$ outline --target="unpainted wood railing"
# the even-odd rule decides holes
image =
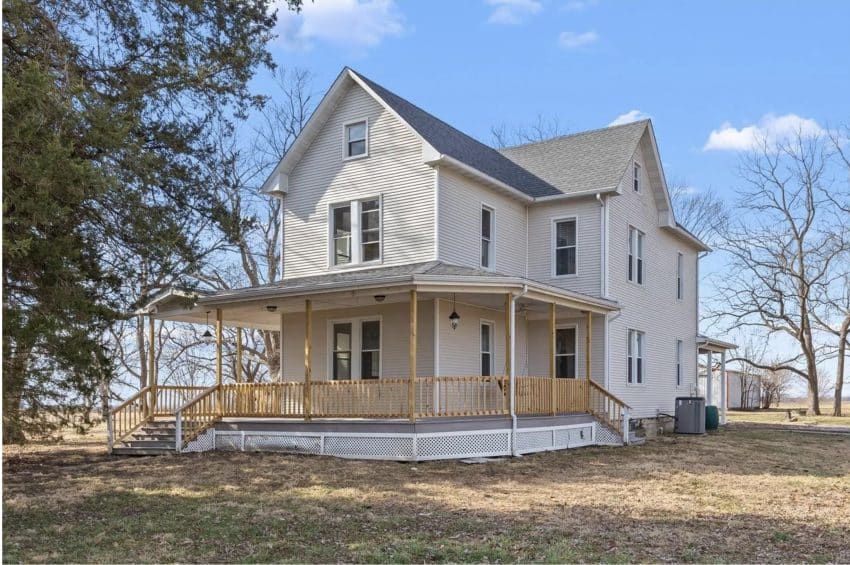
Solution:
[[[151,387],[144,387],[134,395],[127,399],[109,412],[107,424],[108,432],[109,449],[111,450],[113,443],[121,442],[150,419]]]
[[[179,453],[187,444],[216,423],[223,415],[221,399],[221,389],[217,386],[213,386],[206,389],[194,398],[178,408],[175,414],[176,440],[176,449]]]
[[[538,414],[560,414],[588,412],[588,381],[584,379],[564,378],[555,378],[535,376],[518,376],[516,380],[516,413],[521,415]]]
[[[148,388],[155,389],[155,398],[152,391],[151,393],[153,413],[153,417],[173,417],[176,411],[184,404],[209,387],[201,386],[156,385],[158,386]]]
[[[628,424],[629,406],[604,388],[591,381],[587,381],[590,385],[588,391],[588,412],[600,419],[611,428],[616,431],[623,437],[624,441],[628,442]]]
[[[408,415],[408,379],[392,378],[381,378],[383,379],[340,381],[316,381],[311,383],[311,417],[371,417],[400,418]]]
[[[221,390],[221,403],[224,416],[239,417],[304,417],[304,387],[302,382],[281,382],[279,383],[251,383],[223,384]]]
[[[416,382],[416,405],[417,417],[452,417],[509,414],[509,378],[502,376],[442,376],[418,378]]]

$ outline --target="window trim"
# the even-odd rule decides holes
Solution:
[[[676,339],[676,387],[683,387],[683,339]]]
[[[639,194],[642,192],[642,187],[641,176],[642,166],[637,160],[633,160],[633,192]]]
[[[646,287],[647,272],[645,256],[646,246],[646,233],[635,226],[629,224],[628,228],[627,247],[627,281],[640,287]],[[632,233],[636,234],[634,243],[635,247],[634,254],[632,250]],[[638,266],[641,266],[640,281],[638,281]]]
[[[384,376],[384,340],[385,328],[382,314],[372,315],[327,319],[326,373],[326,380],[333,381],[333,328],[335,324],[350,323],[352,327],[351,348],[352,359],[351,376],[351,381],[362,381],[361,368],[362,342],[362,322],[371,321],[378,321],[380,325],[379,348],[379,365],[378,378],[369,380],[381,380]]]
[[[479,251],[479,262],[480,268],[490,271],[495,271],[496,255],[496,211],[494,207],[482,201],[479,216],[478,228],[480,246]],[[489,250],[490,254],[489,257],[490,261],[488,266],[481,265],[481,257],[484,245],[483,226],[483,211],[486,210],[490,212],[490,229]]]
[[[552,278],[562,279],[569,278],[577,278],[579,275],[579,261],[578,244],[579,224],[577,215],[557,216],[551,219],[550,235],[551,267],[551,274]],[[567,222],[572,220],[575,225],[575,234],[576,238],[575,246],[576,268],[575,273],[559,274],[557,272],[557,239],[557,224],[563,222]],[[563,247],[560,249],[565,249],[569,247]]]
[[[384,259],[384,230],[383,215],[384,209],[383,194],[349,200],[349,201],[332,202],[328,204],[327,219],[327,244],[328,248],[327,263],[328,270],[341,270],[374,266],[382,264]],[[362,234],[361,225],[362,201],[378,200],[379,232],[379,258],[367,261],[362,261]],[[350,207],[351,221],[351,261],[343,264],[335,264],[333,210],[337,208],[344,208],[346,204]]]
[[[627,361],[628,365],[626,375],[626,385],[629,386],[641,387],[646,385],[647,368],[646,361],[646,353],[647,349],[646,340],[646,333],[630,327],[627,331]],[[640,383],[637,379],[637,359],[641,359]],[[633,336],[635,336],[634,345],[641,344],[637,349],[638,355],[632,355]],[[636,339],[638,335],[642,338],[640,340]]]
[[[350,161],[365,158],[369,156],[370,152],[369,119],[366,117],[343,122],[342,126],[342,161]],[[361,123],[365,123],[365,152],[362,154],[352,156],[348,155],[348,144],[347,133],[349,126],[355,125]]]
[[[574,366],[575,373],[574,380],[578,380],[580,378],[579,373],[579,338],[578,323],[562,323],[555,326],[556,334],[558,329],[573,329],[575,333],[574,353],[572,354],[575,360],[575,368]],[[556,377],[557,379],[557,357],[559,356],[557,353],[557,337],[553,349],[555,357]],[[562,377],[566,379],[570,377]],[[570,354],[564,354],[565,356]]]
[[[481,318],[479,320],[478,338],[479,344],[479,352],[478,371],[480,374],[482,365],[481,361],[484,354],[489,353],[490,357],[490,376],[495,376],[495,322],[489,319]],[[490,341],[490,351],[486,352],[483,349],[483,342],[481,338],[481,327],[487,325],[490,329],[489,333]]]
[[[680,250],[677,254],[676,277],[676,299],[681,302],[684,298],[684,255]]]

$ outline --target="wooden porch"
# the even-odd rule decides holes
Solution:
[[[176,427],[174,450],[179,451],[201,433],[225,418],[280,419],[299,419],[307,422],[331,418],[350,418],[376,420],[408,420],[511,415],[510,378],[501,376],[418,377],[415,381],[404,378],[356,381],[335,381],[221,384],[207,388],[199,387],[164,386],[147,387],[114,409],[109,416],[110,437],[115,444],[125,440],[144,425],[158,419],[173,419]],[[593,381],[532,376],[517,376],[515,380],[514,413],[519,416],[552,416],[583,413],[593,415],[614,430],[620,431],[627,406]]]

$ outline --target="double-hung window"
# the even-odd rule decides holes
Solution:
[[[494,210],[486,206],[482,206],[481,211],[481,267],[487,269],[492,269],[494,265],[494,237],[495,233],[494,216]]]
[[[676,340],[676,386],[682,386],[682,360],[683,340]]]
[[[381,260],[381,198],[374,198],[331,205],[331,264],[335,266],[373,262]]]
[[[330,322],[331,340],[331,379],[336,380],[369,379],[378,379],[381,374],[381,319],[370,319],[356,318]]]
[[[480,329],[480,350],[481,376],[491,376],[493,373],[493,324],[489,322],[481,322]]]
[[[344,125],[345,146],[344,157],[348,159],[367,155],[368,146],[367,141],[368,129],[367,122],[364,120]]]
[[[628,384],[643,384],[644,380],[644,351],[645,333],[635,330],[628,330]]]
[[[683,253],[677,253],[677,267],[676,296],[679,300],[683,299]]]
[[[636,162],[634,162],[633,169],[633,186],[634,192],[640,192],[641,182],[641,169],[640,165]]]
[[[629,227],[628,250],[628,280],[640,284],[644,284],[644,244],[645,234],[639,230],[633,227]]]
[[[380,375],[380,354],[381,332],[381,324],[379,320],[367,320],[361,322],[361,341],[360,345],[361,357],[361,366],[360,379],[377,379]]]
[[[556,329],[555,342],[555,356],[556,378],[576,378],[576,329],[572,327],[570,328],[560,328]]]
[[[555,234],[555,275],[558,276],[576,274],[577,270],[576,219],[569,219],[567,220],[559,220],[555,222],[554,230]]]

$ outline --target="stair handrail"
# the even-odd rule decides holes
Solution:
[[[629,444],[629,423],[631,407],[626,403],[608,390],[589,379],[590,388],[589,391],[594,391],[601,395],[603,399],[607,399],[612,405],[607,406],[604,410],[596,410],[594,402],[588,401],[588,411],[615,431],[620,434],[625,444]]]
[[[214,424],[220,417],[220,412],[203,412],[199,411],[198,423],[193,425],[193,429],[187,435],[184,441],[184,433],[183,416],[186,411],[194,408],[200,403],[206,400],[221,389],[218,385],[213,385],[202,392],[179,407],[175,413],[175,451],[178,453],[182,452],[183,446]],[[213,400],[220,401],[219,397]]]
[[[120,442],[151,419],[150,408],[150,404],[142,402],[141,411],[130,411],[127,408],[150,393],[153,388],[150,386],[146,386],[114,408],[110,409],[107,414],[107,424],[108,446],[110,453],[114,444]]]

